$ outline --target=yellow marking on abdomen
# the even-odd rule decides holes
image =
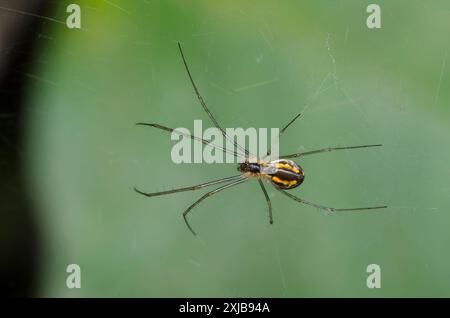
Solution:
[[[278,163],[274,166],[278,169],[284,169],[282,168],[286,169],[295,173],[299,173],[300,172],[299,169],[296,168],[288,164],[284,163]]]
[[[272,181],[274,181],[274,182],[283,184],[288,187],[290,187],[296,184],[297,184],[297,180],[294,180],[296,179],[290,181],[286,180],[283,180],[276,176],[274,176],[272,177]]]

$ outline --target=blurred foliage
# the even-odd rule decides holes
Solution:
[[[447,1],[376,1],[382,7],[382,30],[369,30],[365,25],[367,1],[109,1],[79,0],[82,10],[82,30],[69,30],[63,25],[48,22],[41,36],[41,51],[35,59],[34,80],[30,83],[27,161],[30,188],[38,205],[45,241],[39,296],[217,296],[315,297],[450,296],[449,216],[450,132],[448,41],[450,5]],[[267,209],[262,192],[254,181],[223,192],[197,206],[190,219],[199,236],[194,238],[186,227],[180,214],[202,194],[198,192],[179,193],[169,197],[144,198],[133,192],[133,185],[150,192],[198,183],[237,173],[234,165],[173,164],[170,159],[171,140],[166,133],[133,125],[137,121],[157,122],[168,126],[192,128],[194,118],[209,123],[194,95],[175,44],[181,40],[194,77],[210,108],[224,127],[278,127],[306,108],[303,118],[292,126],[281,141],[281,153],[341,145],[384,143],[382,148],[310,156],[297,161],[306,171],[306,183],[292,192],[314,202],[336,207],[347,207],[388,204],[389,210],[329,215],[295,202],[271,190],[275,225],[268,225]],[[65,268],[70,262],[82,266],[82,289],[67,290]],[[380,264],[382,271],[382,289],[373,290],[366,288],[367,264]],[[52,17],[64,21],[67,1],[57,1]]]

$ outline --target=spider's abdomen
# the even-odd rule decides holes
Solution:
[[[268,174],[273,185],[279,189],[286,190],[295,188],[299,186],[304,180],[304,173],[300,166],[298,166],[294,161],[283,159],[273,161],[269,164],[272,171]]]

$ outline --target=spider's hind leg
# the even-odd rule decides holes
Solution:
[[[369,207],[347,208],[334,208],[325,206],[311,202],[307,201],[288,192],[283,190],[278,190],[290,198],[298,202],[323,210],[329,213],[347,211],[354,211],[367,210],[380,209],[387,208],[387,206],[377,206]]]
[[[271,201],[269,196],[261,179],[258,179],[259,184],[263,192],[268,206],[269,216],[269,223],[272,224],[273,224],[273,219],[272,208]]]

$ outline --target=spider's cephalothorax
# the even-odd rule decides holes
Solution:
[[[255,163],[251,162],[246,162],[239,164],[238,169],[241,172],[250,174],[256,177],[263,177],[268,179],[277,189],[286,190],[296,188],[304,181],[304,173],[300,166],[298,166],[294,161],[283,159],[267,162],[259,162]]]

